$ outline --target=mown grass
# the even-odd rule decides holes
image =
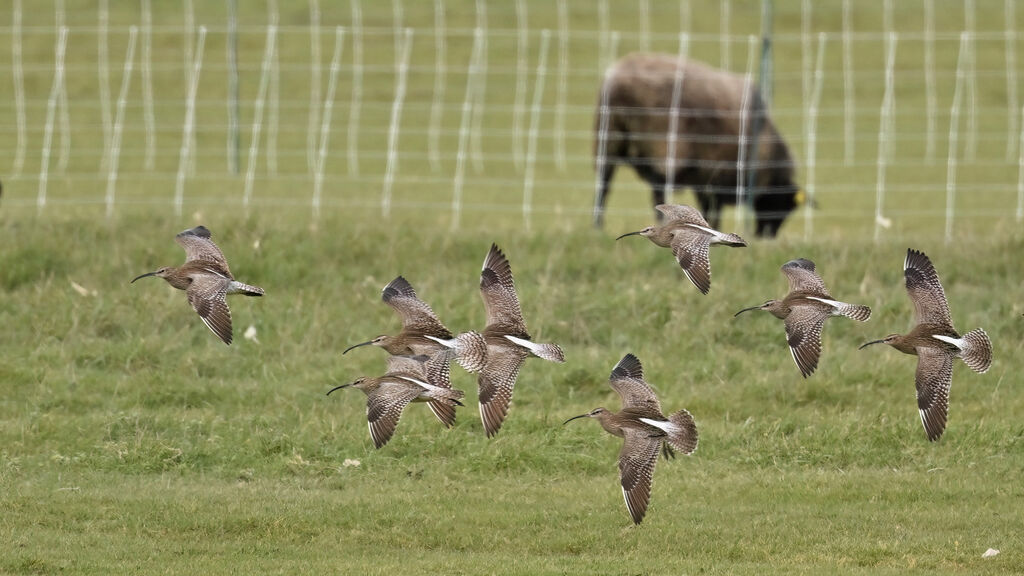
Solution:
[[[357,217],[328,217],[317,232],[276,223],[293,215],[241,217],[216,210],[203,214],[239,277],[268,290],[265,299],[232,299],[237,342],[226,348],[194,317],[182,295],[158,281],[128,285],[130,278],[181,257],[169,237],[177,221],[142,211],[106,223],[86,215],[3,220],[4,257],[21,264],[5,269],[1,373],[8,390],[1,402],[3,539],[12,544],[1,568],[12,573],[107,572],[112,567],[139,572],[287,572],[321,570],[480,573],[720,573],[817,572],[827,566],[849,573],[944,572],[979,573],[1018,569],[1021,446],[1020,312],[1012,270],[1022,245],[1020,237],[963,245],[915,244],[932,256],[942,276],[958,328],[986,327],[995,345],[996,363],[984,377],[956,367],[949,429],[939,443],[926,442],[913,398],[914,360],[884,347],[857,351],[858,344],[907,327],[912,310],[901,285],[903,247],[844,241],[755,243],[746,250],[715,249],[713,292],[702,297],[684,279],[668,253],[644,241],[620,242],[586,228],[541,227],[527,237],[508,221],[451,235],[436,232],[420,215],[398,216],[390,227]],[[445,432],[421,406],[410,407],[390,445],[374,451],[366,429],[362,394],[323,395],[332,386],[382,369],[381,351],[363,348],[341,357],[344,346],[397,328],[392,312],[378,300],[381,285],[403,273],[453,329],[479,328],[484,316],[475,290],[480,262],[491,240],[507,249],[534,336],[563,344],[569,361],[563,366],[532,360],[523,368],[510,416],[498,437],[487,441],[474,411],[475,381],[456,369],[454,382],[470,396],[455,428]],[[620,443],[586,420],[562,428],[562,420],[602,404],[616,409],[618,400],[603,382],[619,356],[637,353],[668,410],[685,407],[698,418],[702,444],[694,456],[659,465],[648,519],[638,528],[630,526],[617,484],[615,460]],[[786,290],[777,265],[798,254],[814,259],[835,296],[874,307],[870,323],[829,320],[820,370],[802,380],[786,350],[780,322],[764,314],[731,318],[733,312]],[[251,324],[257,328],[258,344],[239,336]],[[990,546],[1005,551],[992,561],[979,557]]]
[[[226,173],[224,4],[196,3],[197,23],[212,25],[199,104],[196,171],[187,182],[183,218],[172,215],[182,111],[180,7],[154,2],[153,56],[158,140],[155,171],[143,170],[144,135],[138,78],[131,89],[115,215],[105,221],[101,204],[105,188],[95,78],[96,6],[68,0],[72,152],[66,173],[51,160],[49,205],[38,215],[34,206],[53,45],[51,5],[25,2],[29,153],[22,174],[5,174],[0,233],[0,574],[247,573],[792,574],[1021,573],[1024,450],[1020,260],[1024,239],[1012,213],[1017,166],[1006,162],[1002,42],[978,40],[978,154],[974,162],[961,155],[954,242],[943,243],[946,142],[936,142],[935,164],[924,163],[923,43],[907,35],[899,44],[895,149],[887,179],[892,227],[872,241],[882,44],[856,38],[856,163],[844,166],[840,44],[829,42],[819,135],[818,201],[812,241],[804,241],[804,214],[793,215],[776,241],[752,241],[748,249],[713,249],[713,291],[703,297],[686,281],[669,252],[639,238],[612,239],[649,223],[645,189],[625,170],[617,176],[606,232],[590,229],[590,134],[600,59],[594,7],[572,2],[566,172],[556,168],[551,130],[554,76],[549,76],[536,169],[535,211],[528,229],[519,215],[522,171],[509,160],[515,53],[514,35],[492,36],[481,172],[467,166],[464,213],[454,233],[450,206],[459,116],[476,4],[447,1],[449,74],[440,171],[430,169],[426,149],[433,62],[432,3],[405,3],[405,23],[417,29],[391,218],[381,219],[379,205],[393,83],[392,4],[364,3],[366,76],[358,177],[346,164],[350,67],[341,75],[321,219],[313,225],[305,147],[309,82],[308,5],[281,3],[282,106],[277,174],[260,161],[251,210],[240,210],[242,179]],[[423,406],[409,407],[392,442],[375,451],[366,429],[363,394],[329,388],[383,370],[383,351],[363,347],[341,357],[346,346],[398,328],[393,312],[379,300],[382,286],[402,273],[453,330],[480,329],[485,318],[477,290],[480,261],[493,241],[510,257],[528,325],[536,338],[564,346],[566,365],[529,360],[521,372],[511,413],[498,437],[487,440],[475,411],[475,379],[455,367],[454,384],[468,392],[455,429],[444,431]],[[927,443],[914,401],[914,359],[882,346],[858,351],[860,343],[909,328],[912,310],[901,281],[906,248],[925,250],[939,269],[958,329],[986,328],[996,349],[993,367],[981,377],[956,364],[948,430],[938,443]],[[702,440],[695,456],[659,463],[648,517],[632,527],[619,491],[615,461],[621,443],[588,421],[560,424],[601,404],[617,410],[618,399],[605,383],[612,365],[627,352],[638,354],[667,411],[686,407],[697,419]],[[182,260],[172,234],[200,222],[210,228],[239,279],[266,288],[264,299],[232,298],[236,342],[226,348],[196,319],[183,294],[152,278],[129,285],[131,277]],[[802,380],[786,348],[781,322],[764,313],[732,314],[785,292],[780,264],[800,256],[814,260],[835,297],[873,307],[871,322],[828,320],[819,371]],[[799,64],[800,2],[776,2],[776,121],[802,159]],[[243,164],[262,48],[265,5],[241,2]],[[952,94],[956,41],[936,43],[939,130],[945,137]],[[112,2],[112,86],[117,86],[127,24],[138,22],[137,3]],[[651,3],[652,48],[675,52],[677,4]],[[540,27],[557,28],[556,3],[529,3],[532,71]],[[632,6],[612,2],[610,22],[624,34],[620,53],[638,47]],[[1002,31],[1003,1],[977,1],[977,31]],[[841,2],[814,3],[813,31],[839,31]],[[694,1],[692,32],[718,31],[718,4]],[[733,32],[758,30],[756,5],[733,1]],[[896,29],[917,32],[923,26],[918,8],[896,2]],[[962,6],[936,11],[939,35],[963,29]],[[514,4],[489,3],[491,28],[514,26]],[[856,30],[880,30],[881,8],[856,6]],[[324,26],[347,25],[350,5],[322,2]],[[695,38],[693,56],[717,63],[719,42]],[[13,120],[1,123],[3,158],[13,156]],[[0,114],[13,114],[12,87],[0,82]],[[0,61],[11,62],[9,28],[0,29]],[[324,67],[334,38],[323,33]],[[1003,551],[997,558],[980,558],[989,546]],[[733,67],[746,56],[734,42]],[[259,342],[241,336],[252,325]]]

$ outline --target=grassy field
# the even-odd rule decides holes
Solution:
[[[778,240],[754,242],[744,250],[714,248],[712,293],[703,297],[686,281],[669,252],[639,238],[612,239],[649,223],[645,192],[630,174],[620,173],[606,232],[589,228],[589,130],[597,67],[597,17],[588,5],[573,3],[566,172],[558,171],[551,129],[554,92],[546,92],[532,227],[524,229],[519,211],[523,170],[510,161],[516,36],[496,34],[491,41],[482,171],[467,168],[465,211],[458,232],[451,232],[450,197],[464,75],[449,71],[440,170],[431,170],[426,147],[433,75],[410,76],[393,213],[383,221],[378,207],[392,94],[392,35],[392,6],[363,3],[367,65],[358,177],[347,167],[348,67],[340,79],[323,214],[314,227],[310,215],[306,143],[310,37],[295,27],[282,33],[280,127],[276,175],[260,161],[252,211],[239,208],[244,179],[226,170],[222,4],[197,6],[197,23],[212,25],[201,100],[196,171],[187,184],[183,218],[171,207],[182,113],[180,8],[155,2],[153,50],[158,135],[155,170],[146,171],[140,86],[132,85],[116,211],[105,221],[102,200],[106,186],[95,79],[95,6],[68,0],[69,86],[72,146],[66,171],[50,174],[50,204],[39,214],[35,205],[53,36],[50,4],[24,12],[29,135],[25,168],[5,174],[0,227],[0,574],[219,573],[814,574],[992,574],[1024,572],[1024,487],[1022,340],[1019,265],[1024,237],[1013,218],[1017,165],[1004,160],[1006,122],[1002,42],[978,41],[978,156],[962,152],[956,242],[942,243],[947,126],[957,42],[938,42],[940,133],[932,166],[923,160],[924,96],[919,75],[906,70],[897,86],[897,143],[888,177],[893,228],[872,242],[881,42],[857,40],[858,110],[855,165],[844,166],[840,43],[831,43],[819,141],[819,201],[813,241],[804,241],[803,220],[792,218]],[[383,370],[383,351],[363,347],[341,357],[344,347],[399,328],[379,289],[402,273],[452,330],[481,329],[485,314],[476,292],[480,263],[492,241],[509,255],[531,333],[566,349],[565,365],[529,360],[520,375],[512,408],[500,435],[488,441],[477,416],[475,379],[453,367],[453,383],[468,394],[455,429],[444,430],[424,406],[409,407],[391,443],[375,451],[366,428],[364,395],[330,388]],[[914,403],[914,359],[883,346],[857,351],[861,343],[909,328],[912,310],[901,281],[906,247],[924,250],[938,267],[958,330],[985,327],[996,349],[992,369],[981,377],[956,364],[948,430],[938,443],[927,443]],[[667,411],[686,407],[697,420],[702,439],[696,455],[658,464],[648,517],[633,527],[623,504],[615,462],[621,442],[588,421],[560,424],[599,405],[619,409],[606,376],[626,351],[639,356]],[[232,298],[236,342],[227,348],[194,316],[182,293],[153,278],[128,285],[132,277],[182,260],[172,235],[199,222],[210,228],[239,279],[266,288],[264,299]],[[800,256],[814,260],[835,297],[873,307],[870,323],[828,320],[819,372],[803,380],[787,351],[781,323],[767,314],[731,315],[786,291],[780,264]],[[799,2],[777,2],[777,119],[796,150],[802,150],[798,48]],[[263,3],[242,9],[242,172],[263,44]],[[139,21],[136,3],[111,5],[112,92],[117,93],[127,25]],[[424,49],[412,52],[422,68],[433,64],[431,4],[405,3],[404,23],[423,28]],[[652,48],[675,50],[676,7],[652,1]],[[0,160],[14,157],[12,87],[0,83],[3,143]],[[1003,30],[1002,2],[977,2],[977,31]],[[474,25],[474,3],[450,1],[446,18],[451,31]],[[718,31],[717,4],[692,3],[693,30]],[[838,31],[840,2],[815,3],[815,30]],[[733,1],[734,33],[756,30],[756,4]],[[531,31],[558,25],[554,4],[530,2]],[[491,29],[515,28],[514,7],[488,3]],[[939,36],[963,27],[961,13],[946,7],[936,13]],[[452,35],[447,56],[453,65],[467,61],[471,37]],[[349,24],[349,4],[324,5],[324,26]],[[280,23],[301,28],[309,19],[306,5],[287,6]],[[920,61],[922,43],[907,39],[898,53],[908,70]],[[900,29],[921,30],[921,14],[897,2]],[[617,30],[636,32],[626,6],[614,3],[610,19]],[[720,44],[707,38],[693,47],[702,58],[718,62]],[[857,12],[858,29],[879,30],[881,11]],[[0,29],[0,62],[10,62],[10,29]],[[327,28],[322,39],[325,68],[334,42]],[[731,61],[739,69],[746,56],[736,42]],[[624,35],[620,53],[638,40]]]

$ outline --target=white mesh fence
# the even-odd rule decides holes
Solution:
[[[304,204],[314,213],[344,207],[378,207],[385,217],[396,209],[448,211],[455,227],[464,211],[520,212],[527,227],[532,215],[554,213],[588,222],[592,209],[596,172],[608,159],[595,157],[614,128],[598,118],[606,69],[620,56],[643,49],[699,60],[757,81],[760,15],[742,4],[690,2],[591,3],[476,0],[465,14],[466,4],[372,2],[239,3],[234,26],[224,3],[165,6],[158,2],[102,0],[87,11],[68,11],[63,0],[29,3],[11,0],[0,35],[0,164],[5,205],[36,205],[42,212],[78,204],[105,203],[109,214],[126,204],[166,204],[180,211],[196,203],[237,204],[246,208]],[[809,238],[827,226],[873,229],[878,239],[912,221],[951,239],[962,222],[1024,214],[1024,156],[1014,0],[973,0],[952,14],[938,13],[935,1],[874,3],[779,1],[775,4],[773,121],[791,153],[799,182],[818,207],[793,214],[786,224]],[[684,103],[646,112],[675,127],[681,119],[733,113],[745,129],[735,134],[695,134],[663,129],[631,136],[659,151],[632,163],[670,172],[659,186],[675,188],[676,171],[697,167],[714,171],[772,167],[749,155],[746,112],[687,108]],[[618,168],[608,213],[647,214],[652,193],[628,168]],[[676,151],[727,140],[737,143],[735,158],[679,156]],[[666,82],[672,95],[686,91],[690,79],[679,73]],[[735,197],[774,191],[743,188],[735,181]],[[640,111],[619,105],[608,112],[627,116]],[[677,188],[676,201],[693,204],[695,199]]]

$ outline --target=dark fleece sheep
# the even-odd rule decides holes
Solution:
[[[668,54],[636,53],[624,57],[609,69],[600,93],[595,124],[595,167],[599,174],[594,209],[595,226],[601,227],[610,181],[618,164],[632,165],[638,176],[651,185],[654,206],[665,202],[666,164],[672,104],[679,58]],[[673,188],[693,187],[700,208],[713,228],[719,227],[720,206],[736,204],[737,165],[745,78],[690,59],[682,59],[682,79],[677,100],[677,119]],[[756,116],[760,116],[761,128],[756,164],[756,179],[750,191],[756,216],[756,234],[773,237],[786,217],[804,198],[793,181],[794,164],[787,146],[767,114],[755,84],[751,84],[746,123],[747,134],[752,134]],[[752,145],[746,152],[746,168],[751,167]],[[608,118],[602,116],[602,99],[606,99]],[[602,144],[602,127],[606,136]]]

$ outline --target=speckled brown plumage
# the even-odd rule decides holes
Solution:
[[[948,417],[948,406],[953,370],[953,359],[959,357],[974,371],[984,373],[990,367],[992,358],[992,345],[985,331],[979,328],[961,336],[954,329],[947,301],[936,271],[929,258],[920,251],[908,249],[904,264],[904,274],[907,293],[914,306],[915,326],[908,334],[891,334],[885,338],[865,343],[860,348],[879,343],[885,343],[906,354],[918,356],[915,385],[920,418],[929,441],[938,440],[944,432]]]
[[[870,318],[871,311],[869,307],[841,302],[833,299],[820,276],[816,272],[814,262],[801,258],[784,263],[781,270],[788,280],[790,291],[782,300],[769,300],[761,305],[740,310],[735,316],[750,310],[764,310],[784,321],[787,342],[792,356],[803,377],[808,377],[816,370],[822,349],[821,338],[824,322],[828,317],[839,315],[863,322]]]
[[[235,280],[221,251],[212,240],[209,230],[202,225],[176,234],[175,241],[185,249],[186,262],[180,267],[165,267],[153,272],[137,276],[132,282],[147,276],[163,277],[172,287],[186,291],[188,301],[206,325],[226,344],[230,345],[233,339],[231,313],[226,301],[226,295],[239,293],[249,296],[261,296],[265,293],[262,288],[242,283]]]
[[[524,360],[531,354],[550,361],[564,362],[564,353],[557,344],[532,342],[525,323],[515,287],[510,264],[497,245],[492,244],[483,264],[480,279],[480,289],[487,316],[487,325],[482,334],[487,348],[486,362],[478,377],[480,412],[485,431],[488,437],[497,434],[507,414],[518,374]]]
[[[697,448],[698,434],[695,422],[689,412],[681,410],[666,418],[662,412],[659,400],[650,386],[644,379],[640,361],[633,354],[627,354],[617,364],[610,375],[609,384],[620,396],[623,409],[616,413],[600,407],[586,414],[571,418],[565,422],[585,417],[595,418],[607,432],[624,439],[618,462],[622,491],[627,508],[634,523],[639,524],[644,518],[649,502],[655,468],[659,450],[668,458],[674,457],[673,447],[687,455],[692,454]]]
[[[620,236],[616,240],[627,236],[638,235],[646,237],[660,247],[670,247],[679,265],[689,280],[705,295],[710,290],[711,276],[709,249],[711,245],[720,244],[735,247],[746,247],[746,242],[736,234],[724,233],[712,229],[701,213],[692,206],[661,204],[656,207],[664,216],[664,223]]]
[[[463,405],[459,401],[465,394],[460,390],[452,389],[448,377],[448,352],[443,350],[433,356],[389,356],[387,373],[379,377],[362,377],[351,383],[335,387],[328,391],[328,395],[336,390],[350,386],[362,390],[367,396],[367,419],[371,437],[376,448],[381,448],[391,439],[406,406],[411,402],[426,402],[437,418],[447,427],[453,426],[455,419],[455,407]]]

